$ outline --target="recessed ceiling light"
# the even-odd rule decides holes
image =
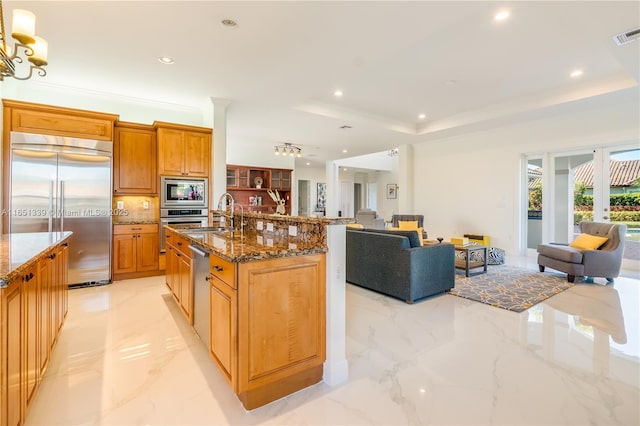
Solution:
[[[342,153],[346,153],[349,151],[347,149],[343,149],[342,152]]]
[[[173,58],[166,56],[161,56],[163,57],[159,57],[158,60],[160,63],[169,65],[170,64],[174,64],[174,62],[175,62]]]
[[[308,162],[306,164],[307,166],[311,166],[309,165],[312,163]]]
[[[506,19],[510,16],[510,12],[508,11],[499,11],[494,17],[495,20],[497,21],[501,21]]]
[[[570,76],[573,78],[579,77],[579,76],[583,75],[583,70],[579,69],[577,69],[570,73]]]
[[[221,22],[224,26],[229,27],[236,27],[238,26],[237,22],[231,19],[223,19]]]
[[[343,171],[345,171],[345,172],[349,170],[346,168],[344,168]]]
[[[423,113],[418,115],[418,119],[422,120],[426,118],[426,114]]]
[[[337,97],[341,97],[343,96],[343,92],[341,90],[338,90],[334,91],[334,96]]]

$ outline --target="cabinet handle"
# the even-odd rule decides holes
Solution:
[[[219,266],[215,265],[214,264],[213,269],[218,272],[222,272],[223,270],[223,268]]]
[[[138,228],[131,228],[131,230],[142,230],[142,228],[140,227],[136,227]]]
[[[210,281],[210,276],[206,276],[208,277],[205,277],[205,281]]]
[[[177,244],[179,246],[183,245],[182,244],[182,242],[178,241]]]
[[[181,257],[181,254],[180,253],[176,253],[177,257]]]

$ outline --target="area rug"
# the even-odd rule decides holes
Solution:
[[[538,303],[575,285],[567,281],[566,275],[554,274],[549,272],[541,273],[533,270],[504,265],[499,266],[489,266],[488,273],[467,277],[456,273],[455,286],[448,294],[487,304],[496,307],[516,312],[521,312]]]

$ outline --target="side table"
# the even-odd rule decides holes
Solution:
[[[477,245],[471,245],[467,246],[455,245],[454,248],[456,252],[461,252],[465,253],[465,259],[459,259],[456,255],[455,262],[455,268],[460,269],[465,271],[465,276],[467,277],[480,274],[487,272],[487,263],[488,259],[487,246]],[[475,252],[482,252],[482,260],[472,260],[471,255]],[[470,269],[474,269],[482,267],[484,269],[470,274]]]

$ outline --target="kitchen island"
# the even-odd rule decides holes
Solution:
[[[0,235],[0,359],[4,362],[0,364],[0,426],[23,424],[29,408],[47,366],[52,349],[56,342],[67,312],[68,302],[67,274],[68,242],[72,232],[52,233],[37,233],[9,234]]]
[[[246,409],[256,408],[316,383],[322,381],[326,347],[326,269],[325,256],[327,249],[324,225],[331,223],[348,223],[353,219],[317,219],[284,217],[256,214],[245,214],[242,219],[245,234],[213,231],[173,226],[167,226],[167,284],[190,323],[197,317],[198,295],[190,284],[195,268],[190,257],[189,246],[209,253],[208,288],[209,330],[203,340],[208,346],[210,355]]]

